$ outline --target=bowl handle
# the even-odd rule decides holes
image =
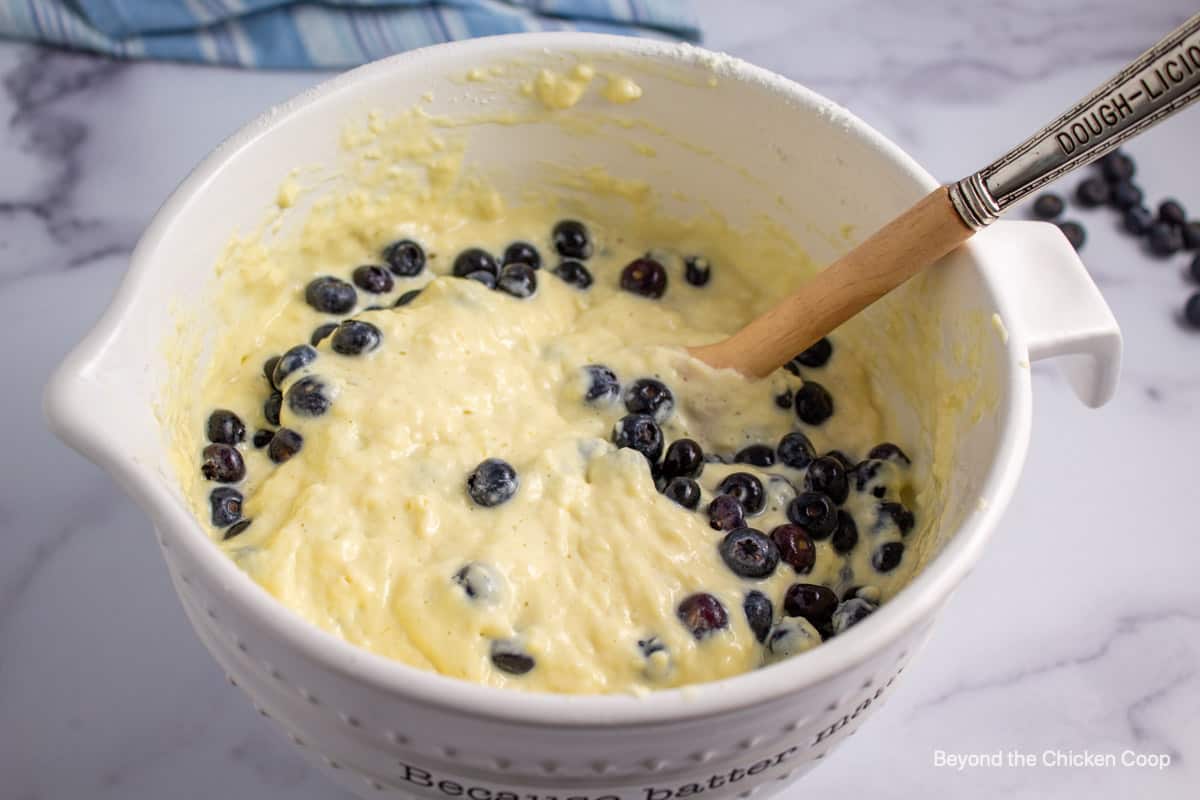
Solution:
[[[987,248],[997,256],[997,275],[1007,302],[1026,341],[1030,362],[1059,357],[1060,366],[1078,398],[1089,407],[1100,407],[1111,399],[1116,390],[1122,358],[1122,336],[1116,320],[1078,255],[1055,225],[1041,222],[1004,221],[975,237],[987,240]]]

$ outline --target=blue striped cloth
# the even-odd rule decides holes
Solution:
[[[699,39],[699,32],[686,0],[322,0],[315,2],[300,0],[0,0],[0,36],[99,52],[119,57],[188,61],[261,68],[345,68],[408,49],[458,39],[526,31],[573,30]]]

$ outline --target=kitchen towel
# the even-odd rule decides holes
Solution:
[[[345,68],[416,47],[465,38],[526,31],[578,30],[697,40],[701,37],[686,0],[19,0],[17,0],[0,0],[0,36],[104,53],[118,57],[200,62],[258,68]]]

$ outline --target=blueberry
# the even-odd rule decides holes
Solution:
[[[870,450],[868,454],[868,458],[886,461],[893,461],[907,466],[911,461],[907,455],[896,445],[890,442],[884,442],[877,445]]]
[[[773,664],[811,649],[822,642],[821,634],[809,623],[802,619],[784,619],[771,630],[767,637],[764,659],[767,664]]]
[[[800,432],[791,432],[782,437],[777,448],[777,455],[780,462],[789,467],[797,469],[804,469],[816,456],[815,449],[806,435]]]
[[[502,260],[503,265],[516,264],[524,264],[534,269],[539,269],[542,263],[540,253],[533,245],[523,241],[517,241],[512,243],[505,249]]]
[[[569,219],[558,222],[554,227],[552,233],[553,244],[557,252],[562,256],[573,259],[589,259],[593,252],[593,247],[588,230],[581,222]]]
[[[838,510],[837,515],[838,522],[837,527],[830,540],[833,549],[839,554],[846,555],[854,549],[858,542],[859,536],[857,526],[852,516],[844,510]]]
[[[332,276],[323,276],[315,279],[308,284],[305,290],[305,298],[307,303],[317,311],[330,314],[344,314],[350,312],[357,302],[357,293],[352,285],[342,280]]]
[[[535,270],[532,266],[522,263],[513,263],[504,266],[496,282],[497,289],[514,297],[523,299],[531,297],[537,290],[537,279]]]
[[[333,333],[339,325],[336,323],[324,323],[313,330],[310,339],[310,345],[315,348],[322,341]]]
[[[1171,199],[1167,199],[1160,204],[1158,210],[1158,219],[1162,221],[1177,227],[1181,227],[1187,223],[1187,215],[1185,210],[1177,200]]]
[[[268,446],[268,455],[271,461],[277,464],[284,463],[299,452],[303,445],[303,437],[297,432],[285,427],[279,429],[272,438]]]
[[[301,344],[291,348],[280,357],[275,366],[273,373],[273,386],[282,387],[287,377],[291,374],[313,362],[318,357],[318,353],[312,346]]]
[[[1076,251],[1080,250],[1084,245],[1086,241],[1086,231],[1080,223],[1072,220],[1056,223],[1060,230],[1071,245]]]
[[[887,542],[880,545],[873,553],[871,557],[871,564],[876,571],[883,573],[889,572],[899,565],[904,553],[904,544],[900,542]]]
[[[663,452],[663,436],[661,430],[652,417],[645,414],[630,414],[620,419],[613,428],[612,439],[618,448],[629,447],[644,455],[651,464],[656,464]]]
[[[643,640],[638,640],[638,647],[643,656],[647,658],[659,652],[666,652],[668,647],[656,636],[651,636]]]
[[[1148,232],[1154,221],[1153,213],[1144,206],[1137,205],[1126,210],[1123,216],[1123,227],[1129,233],[1136,236],[1140,236],[1144,235]]]
[[[796,356],[792,359],[803,367],[818,368],[825,366],[832,355],[832,345],[828,338],[823,337],[807,349]]]
[[[359,355],[373,351],[379,346],[382,339],[382,334],[378,327],[370,323],[353,319],[342,321],[331,337],[331,348],[338,354],[350,356]]]
[[[911,532],[915,524],[914,515],[903,504],[896,502],[884,502],[879,505],[878,510],[881,524],[886,518],[890,518],[896,525],[904,537]]]
[[[236,537],[243,533],[246,529],[250,527],[252,520],[248,519],[242,519],[228,528],[222,537],[222,541],[227,541]]]
[[[280,360],[280,356],[274,355],[267,359],[263,365],[263,373],[268,383],[274,391],[280,388],[275,384],[273,376],[275,368]]]
[[[426,254],[420,244],[408,239],[404,239],[392,243],[385,247],[382,253],[382,257],[392,272],[396,275],[404,277],[412,277],[421,273],[426,264]]]
[[[660,424],[670,417],[674,407],[674,396],[668,387],[660,381],[650,378],[643,378],[637,380],[627,388],[624,397],[624,402],[627,410],[634,414],[646,414],[651,416]]]
[[[644,297],[656,299],[662,297],[667,287],[667,272],[661,263],[647,256],[636,259],[627,265],[622,271],[620,277],[620,287],[624,290]]]
[[[352,274],[352,281],[359,289],[374,294],[383,294],[391,291],[394,287],[394,281],[392,276],[385,267],[375,265],[363,265],[356,268]]]
[[[453,576],[454,583],[461,587],[469,600],[489,605],[493,604],[498,601],[502,590],[503,580],[492,567],[476,562],[470,562],[461,567]]]
[[[745,597],[743,603],[743,609],[747,622],[757,641],[761,643],[765,641],[767,635],[773,623],[774,609],[771,600],[765,595],[758,591],[750,591]]]
[[[593,278],[588,268],[578,261],[568,260],[559,264],[553,271],[555,275],[567,283],[579,289],[586,290],[593,284]]]
[[[1056,218],[1061,215],[1065,208],[1065,203],[1060,195],[1048,192],[1038,196],[1034,202],[1032,207],[1034,216],[1043,220],[1051,220]]]
[[[394,303],[393,307],[401,307],[406,306],[412,302],[421,294],[422,290],[420,289],[413,289],[401,294]]]
[[[690,256],[684,259],[684,275],[686,282],[695,287],[702,287],[708,284],[711,278],[711,265],[707,258],[700,256]]]
[[[810,463],[804,479],[804,485],[806,490],[828,495],[835,503],[840,504],[844,502],[848,496],[849,484],[845,469],[840,461],[829,456],[823,456]]]
[[[1200,292],[1196,292],[1189,297],[1185,304],[1183,312],[1183,318],[1186,324],[1195,329],[1200,329]]]
[[[588,381],[588,386],[584,395],[584,401],[589,404],[600,405],[608,405],[615,401],[620,393],[620,385],[617,377],[611,368],[600,364],[594,364],[583,367]]]
[[[837,527],[838,520],[836,504],[828,495],[811,491],[807,491],[800,494],[790,502],[786,510],[786,515],[789,521],[803,528],[813,539],[822,540],[829,537]]]
[[[667,449],[661,467],[661,474],[668,479],[678,477],[696,478],[702,473],[704,462],[704,454],[699,444],[694,440],[687,438],[675,440]]]
[[[728,475],[719,483],[716,490],[717,494],[731,496],[738,500],[745,512],[750,515],[758,514],[764,509],[766,500],[764,488],[760,480],[752,474],[744,472],[736,472]]]
[[[1143,199],[1143,192],[1137,185],[1127,181],[1117,183],[1112,185],[1110,202],[1112,206],[1120,210],[1127,210],[1140,205]]]
[[[1181,230],[1177,227],[1162,221],[1156,221],[1151,227],[1148,233],[1147,242],[1150,251],[1157,256],[1167,257],[1183,249],[1183,238]]]
[[[1200,220],[1194,220],[1188,222],[1182,227],[1181,231],[1185,249],[1191,251],[1200,249]]]
[[[280,425],[280,415],[283,398],[282,392],[274,391],[264,403],[263,410],[264,416],[268,423],[272,425]]]
[[[274,431],[266,429],[259,429],[254,435],[252,440],[253,446],[257,449],[261,449],[267,446],[270,442],[274,435]]]
[[[787,389],[775,396],[774,399],[776,406],[781,409],[791,409],[793,405],[793,393],[791,389]]]
[[[327,412],[332,402],[327,393],[325,384],[320,378],[313,376],[306,376],[295,383],[286,391],[286,399],[289,409],[298,416],[312,417],[319,416]]]
[[[235,447],[225,444],[209,444],[203,449],[201,471],[205,479],[222,483],[235,483],[243,479],[246,473],[244,462],[240,453]]]
[[[795,524],[782,524],[772,530],[770,535],[779,553],[781,560],[788,564],[799,574],[808,574],[814,565],[816,557],[816,549],[813,540],[805,529]]]
[[[807,381],[795,392],[794,403],[797,417],[804,423],[815,426],[823,424],[834,412],[834,406],[833,399],[827,390],[820,384],[814,381]]]
[[[744,523],[744,510],[740,502],[734,497],[727,495],[719,495],[710,502],[707,511],[711,529],[729,531],[742,527]]]
[[[699,503],[701,496],[701,490],[697,482],[687,477],[677,476],[670,479],[663,490],[663,495],[684,508],[695,511]]]
[[[1102,177],[1089,177],[1080,182],[1077,187],[1075,196],[1078,203],[1085,208],[1093,208],[1101,206],[1108,202],[1111,194],[1109,185]]]
[[[225,409],[216,409],[210,415],[207,422],[207,435],[210,442],[230,445],[234,445],[245,440],[246,427],[240,418],[232,411]]]
[[[496,668],[505,673],[518,676],[523,675],[531,671],[536,665],[535,659],[523,651],[518,643],[511,640],[497,640],[492,642],[490,650],[490,659]]]
[[[825,453],[823,457],[833,459],[841,465],[844,471],[849,472],[855,465],[844,452],[834,449]]]
[[[1106,155],[1100,162],[1100,168],[1105,178],[1111,182],[1126,181],[1133,177],[1136,171],[1136,166],[1132,158],[1121,151],[1117,150]]]
[[[735,463],[744,463],[760,467],[768,467],[774,465],[776,458],[774,448],[764,444],[751,444],[737,452],[734,458]]]
[[[790,586],[786,591],[783,606],[787,616],[805,618],[818,629],[826,626],[838,605],[837,595],[829,588],[820,584],[798,583]]]
[[[482,271],[490,274],[493,278],[499,274],[499,268],[494,257],[486,251],[480,248],[469,248],[461,252],[455,259],[452,268],[452,274],[456,277],[468,277],[473,273]]]
[[[505,503],[513,497],[519,488],[519,478],[517,472],[509,463],[497,458],[488,458],[479,464],[467,477],[466,486],[468,494],[477,505],[484,507],[492,507]]]
[[[496,289],[496,278],[494,274],[485,270],[476,270],[461,277],[467,280],[472,280],[481,283],[489,289]]]
[[[862,598],[853,598],[842,602],[832,614],[830,627],[834,635],[838,635],[864,619],[877,609],[876,605]]]
[[[728,627],[727,611],[717,598],[708,593],[697,593],[684,598],[677,607],[677,617],[691,633],[696,640],[701,640],[715,632]]]
[[[235,489],[227,487],[218,487],[210,493],[211,519],[213,527],[222,528],[235,524],[241,517],[242,513],[243,497],[241,493]]]
[[[887,492],[887,487],[883,482],[875,483],[886,463],[878,459],[867,459],[857,465],[847,472],[848,481],[853,484],[854,490],[861,492],[869,490],[876,498],[883,498]]]
[[[779,563],[779,553],[773,541],[759,531],[751,528],[739,528],[728,533],[719,545],[719,552],[726,565],[738,576],[757,579],[766,577],[773,573]]]

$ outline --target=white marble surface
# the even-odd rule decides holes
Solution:
[[[146,520],[107,477],[52,438],[40,420],[39,393],[50,371],[106,305],[139,232],[171,188],[215,143],[265,107],[321,79],[318,74],[254,74],[156,64],[129,65],[0,43],[0,318],[7,329],[0,345],[0,798],[342,798],[225,680],[193,635],[170,588]],[[1116,401],[1098,413],[1080,408],[1052,368],[1036,365],[1034,438],[1022,485],[983,563],[963,586],[926,649],[875,719],[798,787],[790,797],[909,797],[921,792],[978,797],[1195,797],[1200,778],[1200,527],[1195,503],[1200,431],[1200,333],[1183,331],[1174,318],[1187,293],[1183,258],[1153,264],[1100,212],[1079,214],[1092,235],[1083,255],[1126,331],[1127,366]],[[844,103],[908,149],[943,179],[960,177],[1024,136],[1194,10],[1191,0],[1096,0],[874,3],[845,0],[698,0],[711,45],[782,72]],[[1200,211],[1196,146],[1200,108],[1151,133],[1132,147],[1153,197],[1169,192]],[[1170,769],[1036,767],[953,770],[934,766],[934,752],[1044,751],[1170,753]]]

